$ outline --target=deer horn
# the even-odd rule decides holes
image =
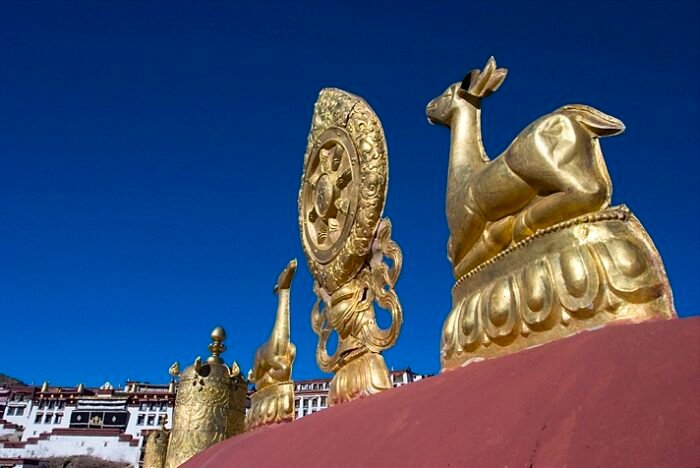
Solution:
[[[497,67],[495,59],[492,55],[488,60],[483,71],[474,70],[467,75],[463,81],[461,88],[464,92],[477,97],[485,97],[498,89],[504,80],[507,73],[507,69]]]
[[[502,84],[508,72],[508,70],[504,68],[498,68],[494,73],[490,80],[489,85],[490,92],[495,92]]]

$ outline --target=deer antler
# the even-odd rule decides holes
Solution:
[[[496,91],[502,84],[507,74],[507,69],[503,68],[497,68],[495,58],[491,55],[483,71],[476,69],[467,74],[464,79],[460,88],[460,94],[464,93],[481,98],[485,97]]]

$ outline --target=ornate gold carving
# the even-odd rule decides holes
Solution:
[[[311,271],[323,289],[332,293],[358,273],[364,264],[383,210],[386,194],[388,169],[386,144],[380,122],[372,110],[361,98],[337,89],[323,89],[316,104],[305,157],[305,167],[299,199],[299,219],[303,245]],[[323,201],[326,193],[329,200]]]
[[[294,386],[291,380],[292,367],[296,354],[296,347],[290,340],[290,308],[289,304],[291,283],[297,267],[297,262],[294,258],[281,273],[274,291],[278,296],[278,305],[276,319],[273,329],[267,342],[258,349],[255,355],[253,368],[249,373],[248,380],[255,384],[256,390],[251,397],[251,406],[246,415],[245,423],[246,431],[265,425],[294,420]]]
[[[450,127],[452,135],[448,176],[447,213],[450,234],[448,253],[457,278],[517,242],[540,230],[583,214],[599,211],[610,205],[612,187],[598,141],[600,137],[620,134],[624,129],[622,122],[591,107],[580,105],[565,106],[535,121],[522,131],[502,154],[490,161],[482,146],[480,123],[481,99],[499,88],[507,73],[506,69],[498,69],[492,56],[483,72],[474,69],[462,82],[454,83],[440,96],[429,103],[426,111],[430,122]]]
[[[164,468],[165,466],[170,431],[165,428],[167,421],[167,415],[163,420],[159,429],[152,432],[147,436],[143,464],[143,468]]]
[[[318,298],[312,312],[312,327],[318,336],[317,361],[322,370],[335,373],[329,394],[330,403],[335,404],[390,388],[387,369],[383,359],[378,353],[392,346],[397,340],[402,322],[402,310],[394,289],[401,269],[402,258],[400,249],[391,239],[391,221],[381,218],[386,197],[388,174],[388,159],[385,139],[379,119],[366,102],[358,97],[337,89],[323,89],[317,100],[308,141],[299,200],[299,220],[302,242],[310,269],[315,279],[314,290]],[[385,330],[376,325],[374,305],[375,301],[391,314],[391,325]],[[338,335],[338,347],[331,356],[327,351],[327,341],[334,330]],[[390,265],[385,262],[385,257],[391,261]]]
[[[242,432],[244,427],[245,402],[247,390],[247,382],[240,374],[237,363],[230,367],[223,363],[220,355],[226,348],[223,342],[227,336],[222,327],[217,327],[211,334],[212,342],[209,346],[212,355],[204,362],[199,358],[181,374],[175,405],[172,431],[167,453],[166,468],[175,468],[199,452],[213,444]],[[176,374],[173,365],[171,375]]]
[[[473,360],[507,354],[615,321],[641,321],[653,318],[675,318],[671,291],[660,257],[648,235],[635,217],[624,206],[573,219],[538,232],[461,277],[453,289],[453,308],[444,324],[441,347],[442,368],[454,368]]]
[[[506,354],[616,320],[638,321],[654,317],[675,317],[670,288],[659,255],[641,224],[624,208],[609,208],[612,186],[598,141],[600,137],[620,134],[624,129],[622,122],[595,109],[581,105],[565,106],[531,123],[500,156],[490,161],[482,146],[480,123],[481,100],[499,88],[506,75],[506,70],[497,68],[492,56],[483,71],[474,70],[460,83],[453,84],[440,96],[429,103],[426,111],[430,122],[450,127],[452,133],[446,209],[450,233],[448,252],[457,281],[453,290],[453,308],[443,327],[441,358],[443,368],[452,368],[476,359]]]
[[[329,394],[329,401],[332,405],[352,400],[359,397],[373,394],[393,388],[387,371],[387,367],[381,354],[373,352],[365,352],[353,357],[339,366],[336,374],[330,383]]]
[[[275,383],[256,391],[251,397],[251,406],[246,414],[245,425],[245,430],[249,431],[262,426],[284,422],[294,421],[294,384],[292,381],[284,382]]]
[[[179,363],[177,361],[173,363],[169,369],[169,375],[171,375],[171,377],[179,377],[181,372],[180,369]]]

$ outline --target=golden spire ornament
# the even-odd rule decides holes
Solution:
[[[448,127],[451,132],[446,204],[449,230],[448,253],[456,280],[453,290],[453,307],[443,327],[441,354],[442,369],[454,368],[474,360],[506,354],[615,321],[634,321],[675,317],[671,291],[660,257],[644,228],[625,206],[610,207],[612,185],[598,139],[619,134],[625,129],[621,121],[587,105],[566,105],[542,117],[525,128],[502,154],[490,160],[483,147],[480,127],[482,100],[500,87],[508,72],[490,58],[483,70],[472,70],[461,82],[453,83],[425,109],[430,122]]]
[[[232,368],[224,364],[221,354],[227,349],[225,345],[226,333],[222,327],[216,327],[211,334],[212,343],[208,346],[211,354],[204,362],[198,357],[191,366],[180,373],[177,362],[170,369],[170,375],[180,379],[174,410],[172,429],[168,446],[165,468],[175,468],[193,456],[213,444],[242,432],[244,428],[245,403],[247,391],[247,380],[240,374],[237,364]]]
[[[329,401],[332,405],[391,388],[388,371],[381,352],[393,346],[398,337],[402,321],[402,309],[394,289],[402,264],[401,250],[391,238],[391,222],[382,216],[388,187],[388,155],[382,126],[377,116],[363,99],[338,89],[323,89],[316,103],[304,161],[304,170],[299,197],[299,224],[303,246],[309,267],[315,279],[314,288],[317,299],[312,311],[312,328],[319,337],[316,356],[318,365],[323,371],[336,373],[330,384]],[[390,313],[391,323],[386,329],[378,328],[375,318],[375,302]],[[330,355],[327,350],[328,338],[334,330],[338,335],[337,349]]]
[[[275,323],[268,339],[255,353],[253,368],[249,373],[248,380],[255,385],[255,391],[251,397],[251,406],[246,415],[246,431],[265,425],[288,421],[292,421],[294,417],[294,384],[291,379],[292,367],[296,354],[296,347],[290,340],[290,288],[297,266],[297,262],[294,258],[280,274],[274,292],[278,297],[278,305]]]

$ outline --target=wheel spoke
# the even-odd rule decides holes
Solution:
[[[308,179],[308,183],[312,191],[316,188],[318,181],[319,177],[320,179],[321,173],[317,171],[310,175]]]
[[[335,206],[338,210],[338,211],[344,215],[347,215],[349,207],[349,201],[343,198],[339,198],[335,200]]]
[[[320,168],[320,172],[329,172],[331,168],[331,149],[326,148],[322,148],[319,152]]]
[[[341,232],[340,227],[338,220],[334,218],[330,218],[328,221],[328,232],[329,230],[328,236],[332,242],[336,242],[339,237]]]
[[[345,151],[343,146],[337,143],[333,148],[331,164],[331,169],[334,171],[338,171],[339,168],[343,159],[343,155]]]
[[[325,221],[320,217],[315,224],[317,228],[317,244],[321,245],[325,244],[325,243],[328,238],[329,230],[328,226]]]
[[[352,179],[352,171],[349,169],[347,169],[338,177],[335,184],[337,188],[341,190],[343,189],[349,184]]]
[[[309,222],[313,223],[318,219],[318,215],[316,212],[315,208],[312,208],[310,212],[308,214],[308,218],[307,218]]]

